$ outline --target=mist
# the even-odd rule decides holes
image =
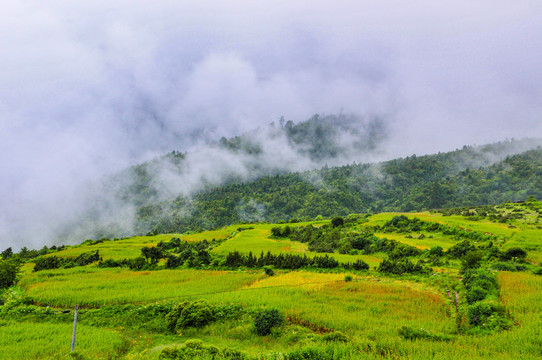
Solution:
[[[199,190],[204,181],[218,185],[231,175],[250,180],[259,163],[274,171],[298,171],[350,162],[378,161],[413,154],[423,154],[514,138],[542,137],[542,48],[538,45],[542,34],[542,3],[531,1],[498,1],[410,2],[380,1],[317,3],[308,1],[261,3],[244,1],[154,2],[57,1],[53,3],[26,0],[4,2],[0,28],[0,248],[53,244],[70,225],[94,210],[102,226],[128,233],[132,225],[134,204],[114,198],[116,186],[102,181],[134,165],[176,150],[188,153],[183,174],[163,163],[157,177],[158,200]],[[351,128],[338,134],[337,142],[355,143],[370,119],[379,118],[386,133],[378,144],[321,161],[305,155],[300,147],[290,147],[280,133],[274,136],[268,126],[282,117],[300,123],[316,114],[343,114],[360,118],[358,135]],[[226,152],[215,145],[219,139],[248,133],[263,148],[260,158]],[[69,240],[80,241],[97,231],[82,224]]]

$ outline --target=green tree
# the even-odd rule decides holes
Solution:
[[[1,253],[2,259],[5,260],[9,258],[13,255],[13,252],[11,247],[9,247]]]
[[[8,288],[13,285],[17,282],[18,274],[19,276],[21,266],[20,262],[14,259],[9,259],[7,260],[0,261],[0,289]]]
[[[255,316],[254,324],[257,334],[263,336],[270,334],[273,327],[280,325],[284,322],[284,318],[282,314],[276,309],[265,309],[259,311]]]
[[[344,221],[343,217],[336,217],[331,220],[331,223],[334,228],[339,227],[344,225]]]
[[[482,260],[483,254],[479,251],[471,251],[466,254],[466,256],[465,254],[461,260],[462,270],[463,272],[470,269],[475,269],[480,267],[480,263]]]

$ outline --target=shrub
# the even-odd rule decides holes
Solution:
[[[538,267],[533,270],[533,274],[538,275],[542,275],[542,266],[540,266]]]
[[[7,259],[9,260],[0,261],[0,289],[8,288],[16,283],[18,275],[20,271],[21,265],[18,261],[11,259]]]
[[[167,328],[170,332],[174,333],[185,327],[202,327],[215,320],[215,313],[213,307],[203,300],[193,302],[185,301],[179,304],[171,311],[166,316]]]
[[[363,250],[368,247],[372,244],[372,240],[370,238],[358,237],[357,237],[350,240],[352,248],[354,249]]]
[[[350,275],[345,275],[344,279],[346,283],[347,282],[351,282],[353,279],[354,278]]]
[[[131,270],[138,270],[136,271],[142,270],[147,268],[147,263],[144,257],[141,256],[136,258],[128,260],[128,265]]]
[[[342,333],[338,331],[335,331],[324,335],[322,338],[323,341],[328,342],[341,342],[345,343],[349,341],[348,337]]]
[[[202,300],[198,301],[190,302],[184,305],[176,325],[176,330],[187,327],[202,327],[212,322],[215,318],[213,308],[206,302]]]
[[[424,329],[416,329],[406,326],[402,326],[398,331],[399,335],[406,340],[414,340],[421,339],[439,341],[447,341],[451,340],[451,337],[443,335],[439,335],[433,334]]]
[[[176,306],[173,310],[169,312],[166,316],[167,329],[172,333],[175,333],[177,322],[185,306],[189,303],[188,301],[184,301]]]
[[[485,299],[488,294],[488,291],[478,286],[475,286],[470,289],[466,294],[467,303],[472,304],[478,301]]]
[[[501,305],[493,302],[487,301],[479,301],[469,306],[467,310],[468,319],[470,324],[475,326],[482,325],[491,315],[496,314],[502,317],[505,313],[504,307]]]
[[[36,260],[33,272],[38,272],[36,271],[55,269],[59,268],[61,265],[61,259],[55,256],[52,256],[48,257],[43,257],[39,259]]]
[[[118,261],[113,259],[108,259],[101,261],[98,263],[98,267],[103,268],[108,268],[123,267],[127,266],[128,262],[126,259]]]
[[[341,217],[336,217],[331,220],[331,225],[332,223],[333,228],[339,227],[344,225],[344,219]]]
[[[276,309],[265,309],[257,312],[255,316],[254,323],[255,328],[258,335],[263,336],[270,334],[273,327],[281,325],[284,321],[283,315]]]
[[[433,247],[429,250],[429,254],[432,256],[440,257],[444,255],[443,248],[439,246],[435,246],[437,247]]]
[[[207,346],[199,339],[194,339],[190,340],[187,340],[184,344],[179,347],[165,347],[159,355],[159,360],[182,360],[203,359],[243,360],[247,359],[247,355],[237,350],[225,348],[221,349],[213,345]]]
[[[275,274],[275,273],[272,266],[264,266],[264,271],[267,276],[274,276]]]
[[[357,259],[352,265],[353,269],[358,270],[367,270],[369,269],[369,265],[367,263],[360,259]]]
[[[498,284],[496,279],[494,275],[490,272],[481,268],[476,270],[470,270],[466,272],[463,277],[462,281],[467,290],[469,290],[474,287],[477,286],[490,292],[498,290]]]
[[[482,253],[479,251],[471,251],[464,255],[461,259],[461,263],[463,272],[470,269],[475,269],[480,267],[480,263],[482,259]]]
[[[281,237],[282,231],[280,227],[273,227],[272,229],[271,227],[271,232],[272,236],[277,237]]]
[[[5,260],[13,256],[13,252],[11,247],[8,247],[6,250],[2,251],[1,256],[3,260]]]
[[[517,271],[524,271],[528,268],[525,265],[519,264],[512,262],[499,262],[492,264],[491,267],[493,270],[506,271],[516,272]]]
[[[527,252],[524,250],[518,247],[512,247],[505,251],[502,255],[503,260],[509,260],[513,258],[519,259],[523,259],[527,256]]]
[[[462,257],[468,253],[476,250],[476,248],[470,241],[466,240],[463,241],[458,243],[453,246],[447,250],[446,254],[452,258],[458,259]]]

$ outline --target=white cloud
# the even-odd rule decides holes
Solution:
[[[4,1],[0,21],[0,237],[0,246],[24,228],[33,229],[21,237],[52,232],[50,225],[85,207],[81,200],[83,184],[111,172],[174,149],[200,151],[201,141],[192,137],[195,132],[213,140],[223,135],[231,136],[275,121],[282,115],[300,122],[317,113],[351,112],[386,115],[401,140],[389,146],[391,156],[451,149],[467,144],[501,140],[506,137],[542,136],[542,90],[541,3],[532,1],[450,1],[430,3],[422,1],[276,1],[266,3],[249,1],[52,1]]]

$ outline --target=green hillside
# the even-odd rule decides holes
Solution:
[[[498,143],[478,148],[467,147],[453,152],[393,160],[378,164],[349,165],[306,172],[261,177],[251,182],[234,182],[228,185],[210,188],[189,198],[180,195],[173,201],[152,202],[137,209],[137,230],[141,234],[150,230],[155,233],[166,233],[208,229],[246,221],[266,221],[275,222],[291,219],[309,220],[319,216],[344,216],[351,213],[393,211],[420,211],[435,208],[496,204],[506,201],[524,200],[531,196],[542,198],[542,147],[508,157],[491,165],[479,166],[511,148],[513,143]]]
[[[367,213],[301,222],[261,223],[257,222],[225,226],[212,231],[166,234],[118,239],[88,240],[77,246],[56,246],[39,250],[3,251],[0,272],[5,279],[7,269],[22,261],[18,283],[1,291],[0,322],[0,358],[13,359],[395,359],[536,359],[540,357],[540,330],[542,326],[542,226],[541,221],[542,203],[531,198],[525,202],[408,213]],[[75,352],[70,353],[73,312],[75,304],[80,305]]]

